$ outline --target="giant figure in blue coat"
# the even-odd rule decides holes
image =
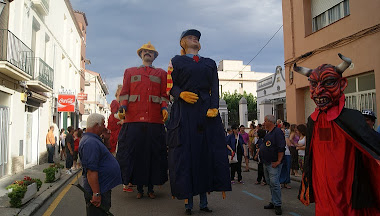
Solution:
[[[180,199],[185,199],[186,214],[191,214],[193,196],[200,195],[200,210],[207,212],[212,212],[207,206],[207,197],[205,193],[215,191],[222,191],[224,197],[224,191],[231,191],[231,186],[229,172],[229,166],[224,131],[221,119],[218,113],[219,101],[219,84],[216,64],[212,59],[201,57],[197,54],[200,49],[199,39],[202,33],[194,29],[182,32],[180,43],[182,48],[181,52],[182,56],[175,56],[172,60],[173,70],[171,74],[173,82],[173,86],[170,92],[174,98],[174,102],[172,107],[168,124],[167,141],[169,149],[169,172],[172,195]]]

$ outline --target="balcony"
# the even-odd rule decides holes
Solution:
[[[0,72],[18,81],[27,81],[31,79],[33,74],[32,61],[33,51],[27,46],[11,32],[6,29],[0,29]]]
[[[49,11],[49,0],[32,0],[33,4],[37,11],[39,13],[44,16],[48,15]]]
[[[31,80],[27,82],[28,88],[38,92],[51,92],[53,89],[54,74],[54,70],[46,63],[40,58],[32,58],[33,72],[33,80]]]

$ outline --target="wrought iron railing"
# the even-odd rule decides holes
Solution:
[[[0,61],[7,61],[24,72],[32,76],[33,73],[32,64],[33,51],[11,32],[6,29],[0,29]]]
[[[47,10],[48,12],[49,10],[49,0],[42,0],[42,2]]]
[[[34,80],[38,80],[48,86],[52,89],[53,89],[54,75],[54,70],[45,62],[40,58],[36,57],[37,58],[32,58],[33,60],[33,70],[34,68],[33,78]]]

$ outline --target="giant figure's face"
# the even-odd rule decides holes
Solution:
[[[337,104],[338,104],[340,96],[343,94],[344,90],[347,86],[347,79],[343,78],[341,74],[337,72],[334,66],[326,64],[324,64],[313,70],[309,77],[311,98],[315,103],[320,110],[324,111],[328,109]]]

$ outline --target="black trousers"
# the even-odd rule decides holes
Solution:
[[[95,207],[95,206],[91,204],[90,199],[91,201],[92,197],[89,192],[88,194],[85,194],[86,208],[87,216],[105,216],[107,215],[105,211],[104,212],[101,208]],[[111,190],[110,190],[102,194],[101,195],[101,204],[104,208],[105,210],[109,211],[109,210],[111,207]]]
[[[238,181],[240,181],[242,180],[241,167],[243,153],[241,147],[240,143],[237,147],[237,153],[236,151],[237,157],[238,162],[236,163],[232,163],[230,164],[231,172],[231,181],[234,180],[235,174],[236,171],[238,176]]]
[[[261,162],[259,163],[258,164],[258,173],[257,182],[261,182],[262,178],[264,183],[265,182],[266,182],[264,174],[263,163]]]

